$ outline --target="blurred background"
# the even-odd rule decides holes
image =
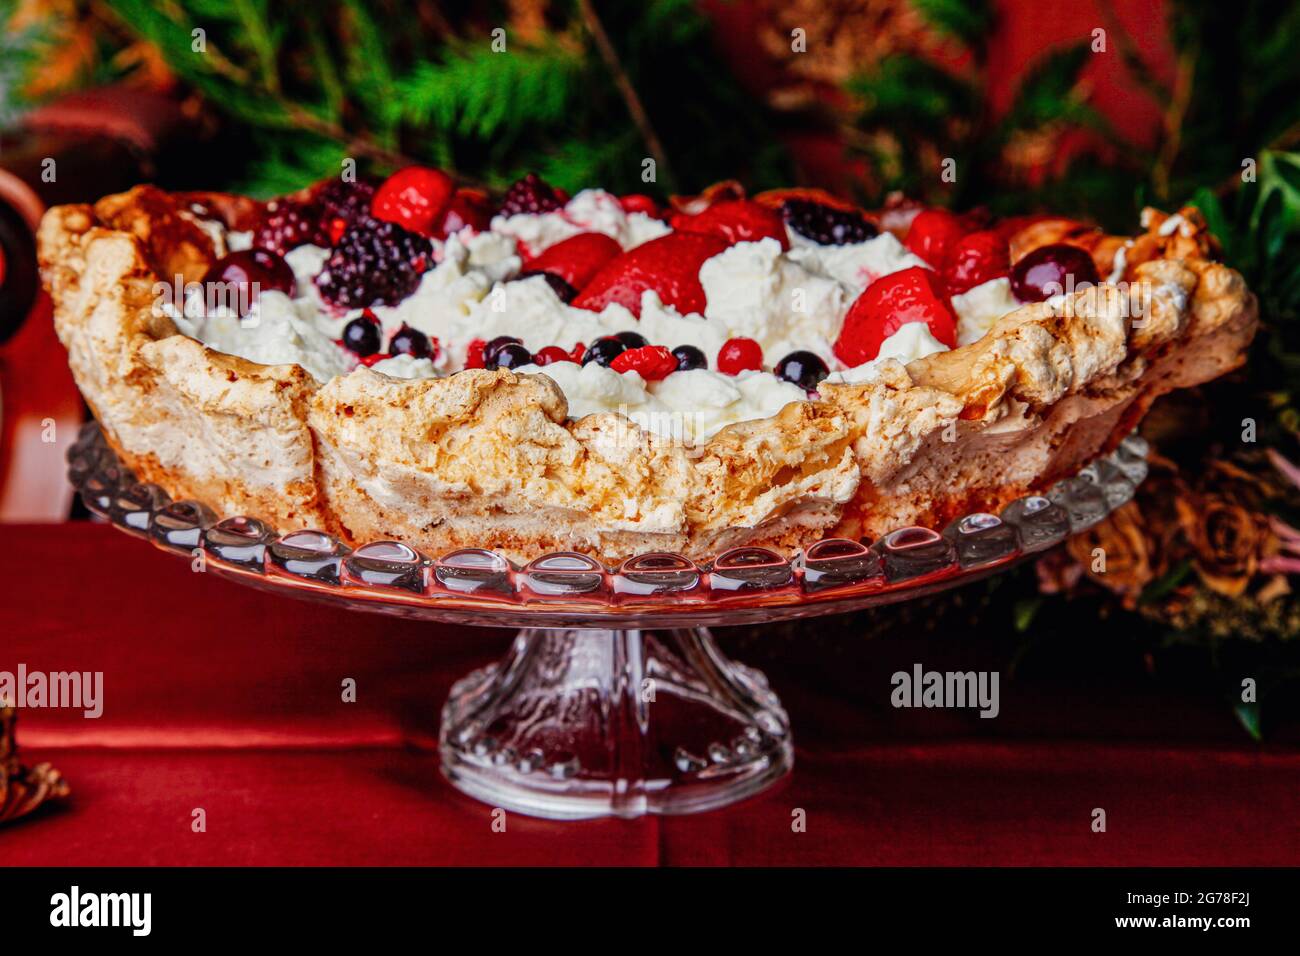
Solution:
[[[1156,451],[1152,476],[1133,505],[1040,564],[929,604],[790,629],[831,656],[848,653],[841,632],[868,629],[981,641],[1013,671],[1071,683],[1095,674],[1111,689],[1128,680],[1141,696],[1162,685],[1213,702],[1239,732],[1257,737],[1296,723],[1300,636],[1300,446],[1300,3],[1206,0],[645,0],[641,3],[330,0],[305,5],[255,0],[0,0],[0,334],[10,341],[0,347],[0,519],[63,520],[71,511],[60,465],[36,452],[46,422],[74,425],[84,415],[37,291],[31,233],[44,205],[92,199],[138,182],[275,196],[337,172],[346,157],[380,173],[415,162],[451,169],[464,181],[498,189],[531,170],[569,191],[596,184],[621,192],[691,193],[733,177],[752,190],[795,184],[819,186],[869,207],[900,193],[931,204],[1008,214],[1047,209],[1132,233],[1143,205],[1200,207],[1232,264],[1261,296],[1263,325],[1248,366],[1229,378],[1161,403],[1143,426]],[[751,656],[792,654],[789,643],[755,641]],[[1241,673],[1259,680],[1259,702],[1241,702]],[[1107,553],[1106,573],[1093,573],[1089,556],[1100,545]],[[644,158],[656,159],[656,183],[641,182]],[[956,159],[956,182],[941,180],[940,163]]]

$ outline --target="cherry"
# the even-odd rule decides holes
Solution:
[[[233,295],[225,297],[227,303],[232,305],[241,317],[245,315],[254,300],[264,291],[277,291],[292,296],[296,288],[296,280],[293,271],[282,257],[267,249],[252,248],[231,253],[213,263],[204,275],[203,282],[210,305],[220,304],[219,291],[210,287],[215,284],[226,286]]]
[[[1099,274],[1091,255],[1081,248],[1065,244],[1051,244],[1036,248],[1017,261],[1011,272],[1011,291],[1019,301],[1029,303],[1044,301],[1052,296],[1072,291],[1085,285],[1096,285],[1099,281]]]

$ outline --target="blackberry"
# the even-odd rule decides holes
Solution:
[[[367,307],[376,304],[395,305],[411,294],[416,288],[431,258],[432,248],[429,241],[398,226],[366,215],[358,220],[343,233],[316,280],[318,288],[325,299],[335,305],[347,308]]]
[[[370,217],[370,205],[379,182],[370,178],[363,178],[353,182],[346,182],[340,179],[332,179],[320,185],[314,193],[314,204],[319,210],[319,222],[322,232],[337,242],[343,232],[361,219]]]
[[[561,208],[562,202],[553,188],[534,173],[530,173],[509,187],[503,198],[500,210],[501,214],[507,216],[518,214],[539,214],[553,211]]]
[[[877,235],[878,229],[864,217],[855,211],[836,209],[810,200],[788,199],[782,205],[783,216],[788,226],[801,235],[821,245],[843,245],[862,242]]]
[[[254,231],[253,242],[254,246],[270,250],[282,256],[298,246],[309,244],[324,246],[330,246],[328,233],[322,227],[322,211],[319,206],[289,199],[275,199],[266,204],[263,217]]]

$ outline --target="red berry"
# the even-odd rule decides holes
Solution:
[[[677,360],[668,349],[661,346],[648,345],[643,347],[628,349],[614,358],[609,366],[616,371],[621,372],[635,371],[646,381],[658,381],[677,370]]]
[[[454,185],[448,175],[439,170],[416,166],[411,166],[396,172],[379,186],[371,200],[371,213],[375,218],[396,224],[409,231],[428,237],[434,236],[452,199]]]
[[[719,351],[716,362],[717,371],[733,376],[747,370],[761,370],[763,358],[762,347],[756,340],[743,337],[728,339]]]
[[[944,209],[927,209],[918,214],[912,221],[905,242],[906,248],[938,270],[946,263],[950,251],[969,230],[960,217]]]
[[[950,348],[956,347],[956,318],[942,282],[933,271],[922,267],[912,267],[881,278],[872,284],[854,301],[847,314],[839,336],[834,345],[834,353],[846,366],[854,367],[877,358],[882,343],[909,322],[926,322],[933,336]]]
[[[473,228],[477,232],[483,232],[489,228],[492,215],[492,204],[486,193],[479,190],[467,189],[457,189],[453,195],[440,225],[437,236],[442,239],[467,227]]]
[[[475,338],[469,343],[464,367],[468,369],[480,369],[485,367],[484,351],[487,344],[485,340]]]
[[[278,291],[290,296],[294,294],[296,283],[293,271],[281,256],[262,248],[252,248],[231,253],[211,264],[203,279],[206,301],[218,305],[221,298],[242,317],[247,313],[253,301],[264,291]]]
[[[758,241],[764,238],[773,238],[780,242],[783,249],[789,247],[783,218],[778,211],[749,200],[723,200],[694,215],[679,213],[672,217],[670,224],[676,231],[719,236],[731,244],[748,241]]]
[[[683,313],[703,313],[707,299],[699,280],[699,270],[706,260],[726,250],[729,244],[713,236],[677,232],[653,239],[609,261],[589,282],[571,305],[598,312],[611,303],[618,303],[639,317],[642,292],[649,290],[656,291],[664,303]]]
[[[658,206],[654,199],[644,194],[631,194],[619,197],[620,204],[625,213],[639,212],[658,219],[660,213]]]
[[[1042,302],[1054,295],[1071,292],[1086,285],[1096,285],[1100,280],[1099,273],[1090,254],[1081,248],[1065,244],[1049,244],[1035,249],[1018,260],[1011,272],[1011,291],[1020,302]]]
[[[995,229],[970,233],[958,240],[950,249],[944,267],[944,279],[950,294],[964,293],[975,286],[1006,275],[1010,272],[1009,249],[1006,241]]]
[[[558,276],[575,289],[581,291],[593,277],[606,263],[622,254],[622,249],[616,240],[605,234],[596,232],[584,232],[564,240],[551,246],[529,262],[527,271],[547,273]]]
[[[569,355],[573,362],[581,364],[586,351],[586,345],[580,342],[575,344]]]
[[[540,366],[546,366],[558,362],[576,362],[577,360],[558,346],[546,346],[534,354],[533,359],[534,363]]]

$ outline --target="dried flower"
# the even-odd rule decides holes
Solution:
[[[1259,550],[1263,541],[1260,524],[1254,515],[1241,506],[1214,496],[1209,496],[1198,502],[1182,500],[1178,504],[1183,527],[1192,549],[1193,564],[1201,580],[1216,593],[1236,598],[1245,592],[1259,564]]]
[[[1090,579],[1120,597],[1125,607],[1134,608],[1142,591],[1154,578],[1150,549],[1140,509],[1130,501],[1094,527],[1070,539],[1067,545],[1068,552]]]

